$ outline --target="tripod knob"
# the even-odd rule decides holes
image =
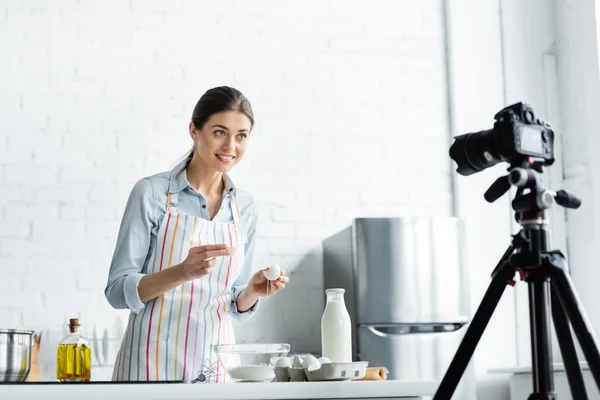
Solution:
[[[510,172],[508,176],[508,180],[511,185],[515,186],[520,188],[531,187],[535,186],[539,181],[538,176],[539,175],[535,170],[522,168],[513,168]]]
[[[581,200],[574,194],[566,190],[560,190],[556,192],[555,200],[558,204],[566,208],[570,208],[575,209],[579,208],[581,204]]]
[[[552,206],[554,198],[553,194],[549,191],[548,190],[545,190],[538,192],[536,197],[536,201],[538,208],[542,210],[550,208]]]
[[[491,203],[495,201],[499,198],[510,189],[510,181],[509,176],[502,176],[495,181],[488,189],[484,194],[484,198]]]
[[[534,212],[535,213],[549,208],[552,206],[554,197],[552,191],[546,190],[540,190],[534,192],[534,191],[518,196],[512,201],[512,206],[515,211],[523,213],[523,212],[528,213]],[[523,218],[521,215],[518,220]]]

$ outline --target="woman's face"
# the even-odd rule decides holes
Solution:
[[[212,115],[199,131],[191,121],[189,128],[192,138],[195,142],[196,152],[195,156],[199,157],[207,167],[214,169],[222,173],[227,173],[242,159],[247,147],[247,141],[250,134],[251,125],[251,121],[244,113],[237,111],[227,111],[218,113]]]

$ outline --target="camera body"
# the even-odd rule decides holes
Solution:
[[[554,161],[554,132],[549,124],[537,118],[532,107],[525,103],[520,102],[506,107],[498,112],[494,117],[496,121],[492,129],[478,132],[464,134],[455,137],[455,142],[449,149],[450,156],[457,164],[457,172],[462,175],[469,175],[479,172],[500,162],[505,161],[509,162],[513,165],[518,165],[531,157],[543,165],[552,165]]]

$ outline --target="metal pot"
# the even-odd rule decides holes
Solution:
[[[0,329],[0,381],[16,382],[25,381],[29,373],[31,366],[31,352],[33,344],[33,337],[34,331],[27,330],[5,329]]]

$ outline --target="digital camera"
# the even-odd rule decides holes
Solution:
[[[495,122],[492,129],[456,136],[455,141],[449,149],[450,156],[457,164],[457,172],[462,175],[467,176],[481,171],[503,161],[516,165],[526,160],[530,157],[545,165],[552,165],[554,161],[554,133],[550,125],[537,118],[532,107],[525,103],[520,102],[504,108],[494,116]]]

